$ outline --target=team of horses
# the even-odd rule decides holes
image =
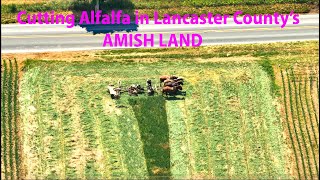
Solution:
[[[160,77],[160,87],[162,87],[162,95],[164,95],[165,93],[166,96],[171,95],[175,96],[176,95],[180,92],[182,91],[182,87],[184,80],[183,78],[174,75],[170,76],[166,75]],[[162,85],[163,83],[163,87]]]
[[[183,79],[183,78],[174,75],[170,76],[166,75],[167,76],[160,76],[160,86],[162,94],[163,95],[167,95],[165,96],[171,95],[175,96],[176,95],[180,92],[182,91]],[[119,99],[122,92],[127,92],[131,96],[138,96],[138,94],[142,94],[145,93],[145,90],[141,85],[137,84],[133,84],[126,88],[122,88],[121,83],[121,81],[118,81],[118,87],[113,86],[115,85],[110,85],[108,86],[108,90],[110,94],[112,99]],[[149,78],[146,82],[146,89],[147,95],[151,96],[155,94],[155,93],[159,93],[156,91],[159,90],[156,86],[154,87],[152,86],[152,82]]]

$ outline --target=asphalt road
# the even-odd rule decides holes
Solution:
[[[154,34],[157,38],[160,33],[164,35],[164,42],[167,42],[170,34],[190,34],[194,33],[201,34],[203,39],[202,45],[231,44],[261,43],[291,41],[318,40],[319,38],[319,15],[300,15],[300,23],[297,25],[293,25],[289,21],[287,26],[283,29],[278,25],[237,25],[231,22],[231,19],[228,24],[224,25],[155,25],[151,24],[145,25],[139,25],[138,31],[132,33],[150,34]],[[105,49],[109,49],[112,47],[102,47],[105,35],[101,34],[93,35],[92,33],[88,33],[85,29],[78,26],[71,28],[66,28],[66,25],[27,25],[12,24],[8,25],[1,25],[1,53],[23,53],[36,52],[59,51],[82,50]],[[158,46],[159,39],[155,38],[155,48]],[[121,32],[122,34],[126,32]]]

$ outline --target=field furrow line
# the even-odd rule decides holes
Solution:
[[[299,165],[299,160],[297,156],[298,156],[297,154],[295,145],[291,130],[291,128],[289,124],[289,117],[288,106],[291,106],[287,104],[290,103],[287,99],[287,94],[286,83],[284,75],[282,69],[281,72],[282,85],[283,93],[283,101],[285,112],[285,119],[287,127],[288,133],[289,131],[289,136],[291,141],[291,145],[294,152],[294,153],[296,168],[298,175],[298,179],[300,180],[301,178],[300,170]]]
[[[14,148],[15,153],[14,153],[15,155],[16,179],[20,179],[20,167],[21,169],[20,162],[20,147],[19,132],[18,111],[18,87],[18,82],[19,78],[18,73],[19,69],[18,64],[16,58],[15,61],[15,66],[14,85],[14,92],[13,90],[14,96],[13,104],[14,102],[14,133],[15,135],[14,144],[15,150]]]
[[[294,105],[293,98],[292,99],[293,95],[294,92],[292,90],[290,74],[289,75],[288,70],[286,70],[288,86],[289,96],[289,101],[291,116],[292,122],[294,129],[295,134],[298,145],[299,153],[300,151],[301,163],[303,168],[302,168],[305,180],[307,177],[305,170],[306,170],[305,165],[303,153],[299,138],[299,134],[298,134],[296,125],[295,120],[298,117],[295,117],[294,112],[293,103]]]
[[[302,141],[303,145],[302,146],[302,150],[303,148],[306,155],[307,162],[308,168],[310,175],[311,179],[313,179],[313,176],[310,163],[310,158],[306,142],[305,137],[302,126],[301,121],[301,117],[299,104],[298,95],[298,89],[296,84],[296,80],[293,69],[292,71],[291,69],[291,74],[294,86],[293,86],[294,91],[295,103],[297,115],[297,119],[299,127],[301,138],[302,136]]]
[[[13,150],[13,135],[12,133],[13,129],[12,125],[13,115],[12,107],[13,107],[12,101],[13,99],[12,94],[13,86],[12,88],[13,78],[13,67],[12,62],[13,61],[9,60],[9,71],[8,88],[8,97],[7,101],[8,109],[8,123],[9,127],[8,131],[9,135],[9,155],[10,173],[10,179],[13,180],[14,178],[14,173]]]
[[[1,90],[2,95],[2,99],[1,104],[2,102],[1,111],[2,109],[1,118],[1,123],[2,131],[1,130],[2,143],[3,141],[2,146],[3,144],[2,151],[3,149],[1,157],[3,157],[4,171],[5,179],[7,180],[8,178],[8,170],[7,172],[8,167],[7,160],[8,156],[7,147],[7,115],[7,110],[6,105],[7,105],[6,101],[7,97],[6,97],[8,89],[8,83],[7,85],[8,80],[7,78],[8,72],[8,68],[6,60],[4,60],[3,63],[4,68],[2,82],[2,92]]]
[[[303,79],[299,78],[301,81],[299,81],[299,89],[298,94],[300,102],[300,105],[302,113],[305,126],[305,131],[307,132],[308,142],[309,148],[312,154],[313,159],[314,163],[314,164],[311,163],[312,166],[313,164],[313,168],[311,166],[311,173],[313,173],[312,170],[313,169],[316,169],[317,175],[318,177],[318,166],[317,164],[315,155],[314,150],[314,145],[313,145],[311,137],[309,131],[312,131],[308,125],[306,118],[305,109],[303,103],[302,96],[303,96],[301,88],[302,86],[302,80]],[[306,149],[307,150],[308,150],[307,146]]]

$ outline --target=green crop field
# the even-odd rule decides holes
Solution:
[[[17,98],[18,94],[18,68],[17,61],[7,60],[2,60],[1,87],[1,155],[1,172],[2,176],[6,179],[18,179],[21,177],[20,168],[20,161],[21,163],[20,154],[20,143],[18,133],[19,129],[18,128],[19,118],[18,113],[18,102]]]
[[[284,160],[284,148],[281,136],[282,126],[275,108],[272,104],[273,99],[268,76],[258,65],[244,63],[237,65],[225,63],[205,63],[201,64],[176,62],[154,63],[91,62],[86,64],[55,62],[36,62],[30,62],[21,84],[21,111],[22,119],[29,132],[24,134],[25,144],[25,149],[29,149],[26,159],[34,164],[28,167],[28,178],[68,177],[103,178],[141,178],[157,176],[169,176],[175,178],[250,178],[266,177],[283,178],[288,176],[285,171]],[[187,78],[184,86],[187,91],[186,99],[166,99],[161,96],[147,97],[148,96],[130,97],[125,95],[118,101],[112,100],[107,92],[106,85],[121,80],[123,85],[129,85],[133,83],[144,84],[147,78],[151,78],[156,83],[160,74],[177,74]],[[86,155],[78,157],[77,152]],[[187,81],[192,75],[194,79]],[[116,108],[117,104],[124,107]]]
[[[5,154],[2,158],[2,174],[5,179],[89,179],[133,178],[212,179],[314,179],[318,177],[319,165],[319,66],[318,40],[308,42],[282,43],[255,45],[232,45],[192,48],[156,49],[134,49],[111,51],[82,52],[77,55],[64,53],[68,61],[58,60],[56,55],[48,53],[20,62],[21,67],[18,75],[17,61],[3,60],[2,71],[2,114],[1,118],[2,136],[2,150]],[[154,84],[158,85],[160,75],[177,75],[185,78],[183,89],[187,94],[167,97],[159,93],[154,96],[141,95],[134,97],[124,93],[119,100],[111,99],[107,86],[121,81],[122,86],[127,87],[132,84],[140,84],[145,87],[146,80],[151,79]]]

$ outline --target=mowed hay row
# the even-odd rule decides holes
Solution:
[[[20,131],[19,121],[18,102],[17,95],[18,97],[18,88],[19,78],[18,74],[19,68],[16,60],[6,60],[2,60],[1,77],[2,77],[1,88],[1,151],[1,170],[2,170],[1,174],[4,179],[20,179],[22,175],[21,168],[21,154],[20,139],[19,135]]]
[[[24,141],[23,145],[27,179],[56,177],[61,178],[157,178],[162,177],[183,178],[239,178],[243,179],[264,177],[265,178],[283,178],[289,175],[285,168],[282,126],[278,117],[268,74],[258,65],[250,63],[202,63],[170,61],[158,63],[110,62],[69,63],[63,62],[29,61],[21,83],[20,110],[25,131],[23,135]],[[116,84],[120,79],[123,86],[139,83],[144,86],[146,79],[151,78],[154,84],[158,84],[159,75],[174,74],[185,78],[184,89],[187,95],[183,97],[163,97],[159,94],[152,97],[142,95],[131,97],[124,93],[118,101],[112,100],[107,91],[107,84]]]
[[[256,67],[244,68],[241,71],[233,70],[235,77],[222,75],[218,80],[201,81],[192,89],[193,103],[186,101],[188,108],[188,122],[190,122],[191,138],[192,149],[196,162],[193,174],[195,178],[245,178],[272,177],[277,178],[286,176],[284,165],[278,162],[283,162],[283,158],[281,142],[281,127],[276,117],[276,112],[272,104],[272,96],[267,77],[265,73],[260,69]],[[265,101],[258,97],[263,97],[271,100],[270,102],[263,104]]]
[[[100,78],[83,78],[75,76],[62,76],[59,70],[52,73],[53,67],[42,68],[40,74],[40,68],[35,68],[28,71],[25,75],[21,87],[23,92],[21,95],[23,120],[27,129],[33,133],[24,134],[26,141],[24,145],[26,150],[27,162],[27,178],[49,178],[53,177],[66,178],[103,178],[144,177],[146,176],[142,147],[142,143],[137,142],[138,128],[130,127],[126,127],[127,122],[131,126],[134,119],[128,119],[133,112],[123,112],[120,114],[116,111],[111,110],[116,106],[110,97],[106,95],[106,87],[104,83],[95,81]],[[28,98],[35,99],[35,101],[27,101]]]
[[[286,70],[281,70],[282,81],[283,97],[283,101],[285,110],[285,114],[284,121],[287,127],[286,131],[288,134],[287,142],[291,148],[292,152],[294,158],[291,159],[295,164],[293,172],[292,172],[296,178],[302,179],[307,178],[313,178],[318,177],[319,165],[319,155],[318,151],[319,147],[319,129],[317,125],[317,119],[318,115],[312,106],[312,97],[310,89],[312,82],[310,84],[310,74],[301,74],[293,69],[288,69]],[[307,67],[304,72],[308,72]]]

